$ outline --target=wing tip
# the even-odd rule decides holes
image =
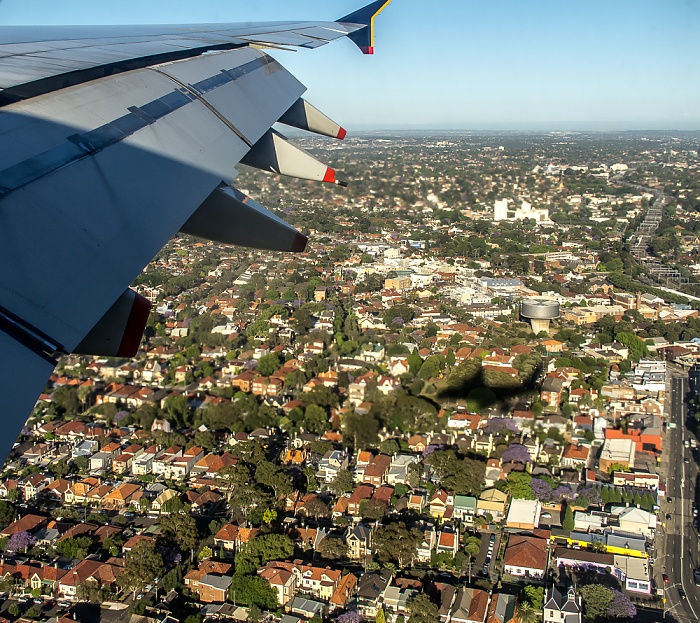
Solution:
[[[363,54],[370,55],[374,55],[374,22],[376,17],[390,4],[391,0],[375,0],[375,1],[337,20],[337,22],[363,24],[365,27],[349,34],[348,37],[353,41]]]
[[[143,296],[136,294],[134,300],[131,312],[117,354],[120,357],[134,357],[138,351],[148,319],[151,308],[151,303]]]
[[[294,239],[290,249],[291,252],[298,253],[305,251],[308,241],[308,237],[302,234],[297,232]]]
[[[331,183],[336,184],[335,170],[329,167],[327,167],[325,174],[322,180],[322,182],[327,183]]]

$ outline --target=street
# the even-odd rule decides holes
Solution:
[[[656,578],[657,586],[666,588],[666,601],[665,608],[672,618],[678,621],[700,621],[700,588],[695,585],[693,571],[700,566],[698,555],[698,535],[694,525],[693,512],[695,497],[695,484],[698,473],[698,467],[691,450],[684,447],[685,440],[695,436],[686,429],[687,408],[684,400],[689,387],[687,376],[672,376],[671,381],[669,423],[676,424],[675,428],[667,427],[666,444],[664,450],[668,459],[666,466],[667,482],[666,502],[662,506],[663,515],[669,514],[671,518],[665,522],[665,554],[656,563]],[[670,580],[665,586],[660,577],[663,570]],[[679,589],[685,590],[685,598],[679,593]]]

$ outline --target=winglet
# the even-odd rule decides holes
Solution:
[[[377,15],[381,13],[392,0],[377,0],[364,7],[344,17],[340,18],[337,22],[344,23],[365,24],[365,27],[347,35],[359,48],[365,54],[374,54],[374,21]]]

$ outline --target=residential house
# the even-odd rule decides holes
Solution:
[[[544,603],[542,623],[581,623],[582,619],[582,609],[581,598],[572,586],[568,589],[565,596],[553,585],[547,588]]]
[[[390,467],[392,460],[390,456],[382,454],[378,454],[366,467],[362,479],[363,483],[375,486],[379,486],[385,483]]]
[[[420,593],[416,588],[393,586],[389,586],[386,590],[383,599],[383,606],[388,620],[397,620],[398,616],[403,616],[405,621],[409,616],[409,609],[408,602]]]
[[[86,559],[79,562],[74,569],[62,576],[59,581],[58,588],[60,594],[64,597],[71,600],[76,598],[77,586],[88,583],[96,586],[111,587],[115,585],[117,579],[123,571],[121,567],[93,560]]]
[[[483,516],[490,515],[496,521],[502,520],[505,515],[505,509],[508,496],[497,489],[493,488],[482,492],[477,501],[477,516]]]
[[[387,483],[392,485],[399,484],[407,484],[408,482],[410,470],[410,466],[417,463],[416,457],[404,454],[398,454],[391,462],[386,479]]]
[[[540,579],[544,577],[547,564],[547,541],[536,537],[519,535],[511,535],[504,556],[504,572],[516,576]]]
[[[516,614],[517,596],[501,593],[497,593],[492,596],[486,619],[486,623],[516,623],[518,619]]]
[[[348,465],[348,456],[347,452],[340,450],[329,450],[319,461],[318,469],[316,473],[316,477],[319,483],[328,484],[334,480],[341,469],[347,469]]]
[[[358,580],[356,599],[358,612],[363,616],[372,618],[376,617],[378,608],[382,605],[385,593],[391,584],[392,578],[392,573],[385,569],[380,571],[372,573],[366,573]]]
[[[468,525],[473,524],[473,520],[477,509],[477,499],[471,496],[459,495],[454,495],[453,518],[460,521],[462,521]]]
[[[457,592],[450,613],[450,623],[485,623],[486,616],[489,599],[488,593],[482,590],[473,588],[460,588]]]
[[[416,550],[416,559],[421,562],[427,562],[431,560],[433,549],[434,551],[437,541],[437,534],[434,526],[429,525],[422,528],[421,530],[423,537],[421,542]]]
[[[357,523],[347,529],[345,540],[348,547],[348,557],[353,560],[362,560],[371,555],[371,545],[372,531],[370,526],[361,523]]]
[[[442,527],[438,535],[436,550],[437,554],[446,553],[452,556],[456,555],[460,545],[459,534],[459,530],[446,525]]]
[[[120,509],[126,507],[132,502],[136,502],[142,493],[141,485],[125,482],[116,487],[106,495],[103,501],[104,507],[110,509]]]
[[[293,599],[297,592],[298,588],[298,575],[286,568],[277,567],[274,563],[271,563],[257,571],[258,575],[267,582],[277,595],[278,604],[285,606]]]
[[[359,485],[352,493],[348,501],[347,510],[348,514],[355,516],[359,515],[360,511],[360,505],[363,500],[371,498],[374,492],[374,488],[367,485]]]
[[[541,401],[550,407],[557,409],[562,399],[563,383],[561,378],[546,377],[543,382],[541,388]]]
[[[223,549],[225,557],[234,556],[236,549],[236,540],[239,527],[238,525],[229,523],[223,526],[214,536],[214,547]],[[287,602],[279,602],[283,604]]]
[[[0,536],[5,537],[10,537],[16,533],[24,531],[32,533],[44,527],[47,522],[47,518],[42,516],[28,514],[19,518],[0,531]]]
[[[587,468],[590,451],[590,447],[581,445],[569,444],[564,448],[560,461],[560,465],[563,467],[570,467],[579,470]]]
[[[430,514],[433,517],[442,519],[449,515],[452,511],[454,504],[454,495],[439,488],[431,498],[429,506]]]
[[[198,593],[200,601],[207,603],[223,603],[227,601],[229,597],[229,591],[233,578],[230,576],[224,575],[206,574],[199,580]]]

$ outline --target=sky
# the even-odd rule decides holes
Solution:
[[[346,39],[317,49],[294,52],[276,51],[272,54],[308,88],[305,98],[348,129],[567,130],[700,130],[700,0],[394,0],[376,20],[375,56],[364,56]],[[295,20],[334,20],[355,10],[370,0],[128,0],[5,0],[0,3],[0,24],[104,24],[237,22]]]

